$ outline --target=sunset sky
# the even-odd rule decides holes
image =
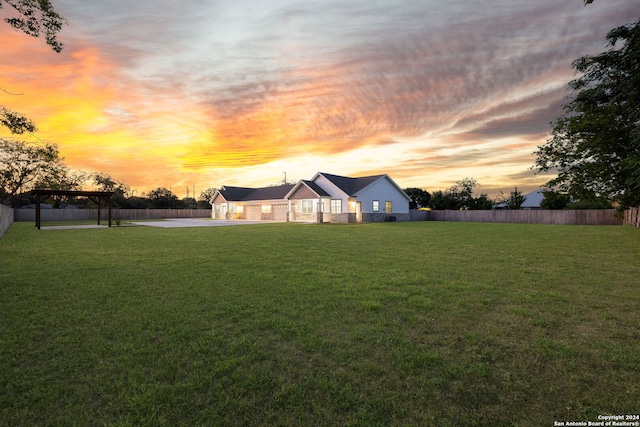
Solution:
[[[11,136],[2,128],[0,136],[57,143],[68,167],[107,173],[142,193],[158,187],[171,188],[179,197],[211,187],[268,185],[287,180],[310,179],[318,171],[350,176],[387,173],[402,187],[421,187],[431,191],[446,189],[464,177],[474,177],[491,197],[514,188],[531,191],[550,178],[532,172],[535,148],[549,139],[550,123],[561,113],[568,96],[567,84],[575,75],[570,64],[578,57],[603,51],[606,32],[640,18],[640,0],[597,0],[586,8],[581,0],[449,0],[304,0],[195,0],[184,2],[161,0],[53,0],[54,7],[69,21],[58,37],[66,45],[61,54],[54,53],[42,39],[34,39],[0,24],[0,103],[35,120],[39,130],[33,135]],[[12,16],[5,4],[0,19]]]

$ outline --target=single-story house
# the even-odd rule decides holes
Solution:
[[[296,183],[272,187],[252,188],[224,186],[215,192],[211,200],[213,218],[311,222],[315,223],[328,222],[353,223],[366,222],[378,222],[394,220],[401,221],[409,220],[409,205],[410,199],[398,185],[386,174],[354,178],[318,172],[311,180],[302,180]]]

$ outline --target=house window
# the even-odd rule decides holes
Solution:
[[[385,211],[388,215],[389,214],[393,212],[392,203],[391,201],[386,201],[385,204]]]
[[[233,203],[229,203],[229,208],[228,208],[230,213],[234,213],[235,211],[235,204]]]
[[[313,200],[302,200],[302,213],[308,214],[313,212]]]
[[[332,199],[331,201],[330,210],[331,208],[331,213],[342,213],[342,200],[340,199]]]
[[[216,214],[220,214],[221,209],[221,205],[219,204],[215,204],[215,212]]]
[[[373,212],[379,212],[379,206],[380,202],[378,200],[374,200],[373,203]]]

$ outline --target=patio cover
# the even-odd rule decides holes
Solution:
[[[97,224],[100,225],[100,217],[101,201],[104,200],[108,207],[108,226],[111,227],[112,223],[112,197],[115,192],[93,191],[82,191],[60,190],[50,190],[36,189],[31,192],[36,196],[36,228],[40,230],[41,226],[40,196],[53,196],[57,195],[61,196],[86,197],[93,201],[97,204]]]

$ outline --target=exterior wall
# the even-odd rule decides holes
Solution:
[[[226,205],[226,201],[222,195],[218,194],[214,200],[213,199],[212,205],[211,218],[214,219],[224,219],[226,211],[226,207],[223,213],[223,205]]]
[[[337,200],[338,199],[342,200],[342,213],[332,213],[337,219],[341,214],[345,214],[349,212],[349,196],[322,175],[320,175],[313,181],[331,196],[327,198],[323,198],[323,207],[322,212],[324,213],[323,222],[347,222],[346,218],[340,221],[335,221],[327,220],[329,214],[331,214],[330,209],[330,200],[333,199]]]
[[[363,213],[373,213],[373,201],[377,199],[380,203],[380,212],[385,214],[385,202],[392,201],[392,211],[391,215],[404,214],[409,214],[409,202],[404,196],[388,179],[384,178],[377,181],[366,188],[357,194],[357,200],[361,202],[362,210]]]
[[[323,198],[322,218],[324,222],[330,222],[353,223],[358,222],[356,215],[356,203],[360,201],[361,211],[361,222],[379,222],[387,220],[389,215],[396,217],[396,220],[409,221],[409,202],[397,187],[392,184],[388,179],[384,178],[377,181],[357,194],[357,198],[351,198],[327,179],[322,176],[318,176],[314,182],[329,194],[330,198]],[[330,199],[338,199],[342,200],[342,213],[330,213]],[[385,202],[392,201],[392,213],[388,215],[385,211]],[[380,212],[373,212],[373,201],[377,199],[380,203]]]
[[[362,222],[364,223],[379,222],[383,222],[387,220],[388,214],[384,213],[385,212],[379,213],[363,213],[362,216]]]
[[[14,209],[0,204],[0,237],[1,239],[14,221]]]
[[[298,211],[291,211],[289,221],[304,222],[315,223],[322,222],[322,214],[318,212],[307,213],[303,213]]]
[[[289,213],[288,221],[306,222],[317,223],[322,222],[322,214],[320,209],[323,209],[323,204],[321,200],[320,201],[314,193],[315,198],[310,197],[299,199],[294,199],[290,200],[291,205],[291,209]],[[309,213],[304,213],[302,210],[302,200],[312,200],[312,211]]]
[[[330,213],[326,213],[326,212],[322,214],[322,222],[329,223],[348,223],[349,221],[349,216],[350,214],[345,212],[338,214]],[[352,221],[355,222],[355,219]]]
[[[291,199],[299,200],[304,199],[317,199],[318,197],[315,193],[306,186],[303,183],[297,190],[290,198]]]

